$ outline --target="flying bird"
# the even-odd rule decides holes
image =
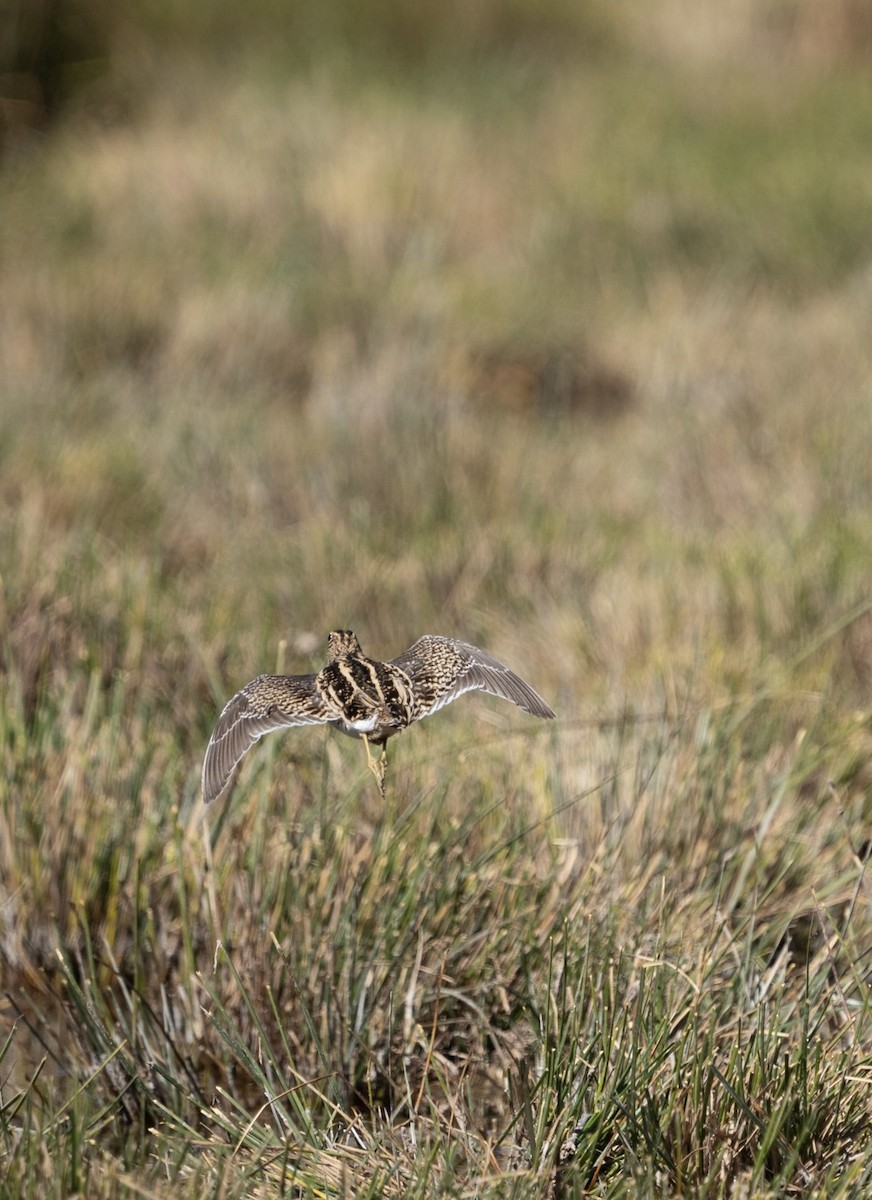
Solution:
[[[556,715],[549,706],[526,682],[499,661],[469,643],[434,635],[423,635],[401,655],[384,663],[365,656],[355,633],[340,629],[327,635],[327,663],[317,675],[259,675],[229,700],[219,717],[207,747],[202,774],[203,799],[207,805],[222,794],[243,754],[265,734],[280,728],[327,723],[347,735],[363,739],[368,763],[384,798],[387,739],[469,691],[478,689],[512,702],[531,715],[548,719]],[[375,761],[369,747],[382,746],[382,755]]]

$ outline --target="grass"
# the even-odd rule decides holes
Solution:
[[[521,4],[489,7],[451,60],[437,10],[426,46],[397,19],[372,31],[373,64],[348,58],[349,26],[292,70],[257,38],[232,70],[163,39],[164,73],[98,118],[79,108],[35,144],[9,152],[0,175],[0,742],[0,1195],[93,1197],[859,1195],[869,1186],[869,857],[872,479],[867,235],[869,91],[860,38],[809,59],[806,9],[796,4],[792,31],[730,11],[727,30],[686,29],[679,8],[591,10],[589,25],[563,5],[544,26]],[[547,726],[473,695],[392,743],[387,808],[381,808],[359,746],[313,728],[266,740],[244,762],[232,797],[204,813],[198,790],[203,749],[220,705],[259,670],[315,670],[332,627],[354,627],[371,654],[390,657],[425,630],[466,637],[511,663],[559,712]],[[215,30],[194,13],[188,33],[214,49]],[[719,46],[746,48],[741,73]]]

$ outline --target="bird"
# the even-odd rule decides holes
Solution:
[[[317,674],[256,676],[231,698],[221,712],[207,747],[202,770],[202,794],[207,805],[222,795],[240,759],[263,735],[281,728],[324,723],[364,742],[368,764],[385,799],[386,745],[388,739],[471,690],[481,690],[510,701],[533,716],[551,720],[556,714],[533,688],[501,662],[469,643],[437,635],[423,635],[397,657],[384,663],[366,656],[356,635],[351,630],[333,630],[327,636],[327,663]],[[369,747],[380,746],[383,752],[377,761]]]

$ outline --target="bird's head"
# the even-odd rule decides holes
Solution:
[[[329,633],[327,638],[328,650],[328,661],[332,661],[343,655],[362,655],[362,650],[356,634],[349,630],[336,630]]]

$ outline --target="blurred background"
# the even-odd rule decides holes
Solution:
[[[82,708],[89,688],[149,722],[161,719],[191,772],[218,704],[244,680],[277,660],[317,666],[327,629],[353,626],[372,654],[388,657],[427,629],[482,642],[530,677],[569,721],[629,706],[669,708],[734,696],[777,671],[780,685],[850,706],[864,703],[872,671],[872,624],[867,613],[870,477],[872,18],[860,0],[682,3],[500,0],[412,6],[381,0],[316,5],[8,0],[3,28],[0,264],[3,652],[23,721],[60,703]]]

